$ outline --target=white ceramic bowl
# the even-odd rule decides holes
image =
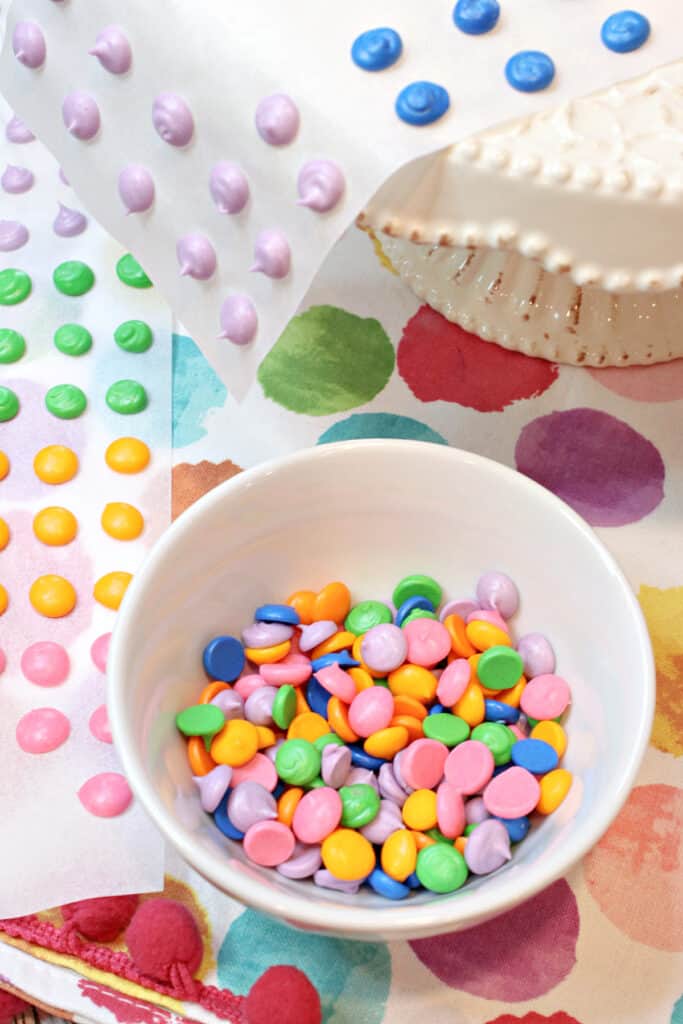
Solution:
[[[109,660],[109,709],[116,744],[133,790],[163,834],[195,869],[227,894],[299,927],[358,938],[388,940],[429,935],[468,927],[522,902],[568,871],[597,841],[620,809],[632,784],[647,743],[653,714],[654,674],[650,643],[638,605],[620,570],[590,528],[566,505],[531,480],[492,461],[444,446],[396,441],[361,441],[306,450],[239,475],[212,491],[181,515],[156,546],[129,589],[118,618]],[[563,763],[576,775],[573,787],[562,808],[534,828],[504,869],[445,898],[422,892],[401,903],[387,902],[365,889],[351,899],[249,864],[240,845],[225,839],[201,809],[174,717],[179,709],[195,701],[204,682],[200,656],[207,641],[217,633],[239,633],[259,603],[282,600],[296,588],[317,589],[333,579],[348,581],[355,599],[389,599],[396,582],[411,572],[427,572],[442,582],[447,598],[471,596],[476,578],[488,568],[507,571],[519,584],[523,602],[513,624],[517,635],[533,629],[549,634],[555,647],[559,672],[571,682],[573,700],[567,723],[569,747]]]

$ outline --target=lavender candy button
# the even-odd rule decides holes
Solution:
[[[152,176],[146,168],[140,165],[131,164],[123,168],[118,177],[118,189],[119,195],[128,213],[140,213],[149,209],[154,201],[155,188]]]
[[[399,785],[405,790],[406,794],[410,795],[414,790],[406,783],[401,771],[401,766],[404,750],[400,750],[397,754],[391,764],[394,772],[394,775]]]
[[[378,793],[379,790],[377,778],[371,770],[365,768],[354,766],[349,772],[346,779],[345,785],[350,786],[360,784],[366,784],[372,786]]]
[[[73,237],[82,233],[87,226],[88,221],[84,214],[77,210],[67,207],[59,202],[59,211],[53,223],[53,229],[56,234],[62,237]]]
[[[405,633],[400,627],[385,623],[370,628],[364,636],[361,645],[361,655],[365,664],[375,671],[388,673],[399,667],[405,660],[407,652],[407,643]]]
[[[193,776],[193,780],[199,790],[201,806],[207,813],[213,813],[220,803],[229,788],[232,776],[232,768],[227,765],[218,765],[204,776]]]
[[[44,35],[39,26],[34,21],[19,21],[15,26],[12,38],[13,51],[18,61],[30,69],[37,69],[44,63],[46,55],[46,47]]]
[[[242,631],[242,640],[245,647],[259,649],[278,645],[292,638],[294,630],[291,626],[281,623],[255,622]]]
[[[319,846],[304,844],[297,841],[292,856],[285,862],[277,866],[277,871],[287,878],[294,879],[302,879],[311,877],[321,868],[322,860]]]
[[[252,825],[264,820],[273,820],[277,818],[277,808],[275,799],[261,784],[252,780],[246,780],[237,785],[228,796],[227,810],[229,819],[238,830],[245,833]]]
[[[525,676],[530,679],[540,675],[553,674],[556,666],[555,654],[549,640],[541,633],[530,633],[521,637],[517,645],[517,650],[523,660]]]
[[[457,614],[466,621],[468,615],[477,609],[478,605],[474,601],[466,600],[452,600],[443,606],[439,614],[439,619],[443,622],[445,618],[452,614]]]
[[[92,139],[98,132],[100,125],[100,115],[98,106],[94,98],[84,91],[75,91],[66,96],[62,105],[62,114],[64,123],[67,129],[72,135],[80,140],[85,141]]]
[[[12,194],[20,194],[30,190],[34,183],[34,175],[30,169],[14,165],[8,165],[3,174],[0,183],[5,192]]]
[[[335,877],[326,869],[323,868],[315,872],[313,879],[314,883],[318,886],[351,895],[356,894],[360,888],[361,882],[354,882],[344,881]]]
[[[391,763],[387,762],[381,765],[378,775],[379,785],[379,791],[382,797],[395,803],[398,807],[402,807],[406,800],[408,795],[407,791],[401,786],[397,780]]]
[[[194,132],[194,123],[192,114],[186,102],[177,94],[166,92],[158,94],[153,104],[152,115],[153,125],[160,137],[167,143],[176,147],[181,147],[190,142]]]
[[[13,251],[23,246],[28,241],[29,235],[28,229],[18,221],[0,220],[0,251],[5,252]]]
[[[121,29],[117,26],[107,26],[97,34],[94,47],[88,53],[97,57],[103,67],[113,74],[123,74],[129,70],[132,62],[132,53],[129,41]]]
[[[5,133],[7,140],[16,143],[27,143],[34,140],[35,136],[25,123],[16,115],[14,114],[6,126]]]
[[[229,161],[219,161],[210,171],[209,186],[210,193],[219,213],[233,215],[239,213],[245,206],[249,198],[250,191],[247,179],[240,167]]]
[[[282,279],[288,275],[291,265],[291,250],[286,237],[282,231],[275,229],[266,229],[257,236],[254,253],[254,262],[250,268],[250,272],[260,272],[273,279]]]
[[[208,280],[216,270],[217,263],[215,249],[207,237],[198,232],[194,232],[184,236],[177,242],[176,251],[181,276],[189,276],[198,280]]]
[[[298,131],[300,119],[298,108],[292,99],[284,94],[275,94],[261,100],[257,107],[255,115],[255,126],[262,139],[271,145],[278,146],[286,145],[293,141]]]
[[[498,869],[511,858],[509,834],[504,824],[496,819],[491,818],[478,825],[468,838],[465,848],[465,859],[470,871],[478,875],[488,874]]]
[[[465,814],[467,824],[479,824],[491,817],[485,806],[483,797],[474,797],[466,801],[465,806]]]
[[[227,689],[221,691],[212,699],[210,703],[220,708],[224,713],[226,720],[240,719],[244,717],[244,702],[241,696],[234,690]]]
[[[402,818],[401,810],[397,804],[389,799],[381,799],[380,808],[372,822],[360,829],[362,835],[372,844],[381,845],[394,832],[405,827]]]
[[[268,726],[272,724],[272,712],[273,704],[278,692],[276,687],[268,686],[264,685],[251,693],[247,698],[244,707],[245,715],[246,719],[254,725]]]
[[[237,345],[245,345],[251,342],[255,336],[258,324],[258,319],[255,308],[249,297],[243,294],[236,293],[228,297],[223,304],[220,311],[220,319],[221,331],[218,337],[227,339]]]
[[[332,744],[328,744],[323,748],[321,760],[321,777],[326,784],[334,789],[338,789],[346,783],[351,769],[351,752],[349,748]]]
[[[337,624],[329,620],[320,620],[311,624],[300,626],[299,649],[303,652],[307,652],[325,641],[335,634],[338,630]]]
[[[319,213],[327,212],[336,206],[344,193],[345,185],[344,177],[339,167],[330,160],[311,160],[302,167],[297,178],[297,186],[299,197],[297,205],[305,206]]]
[[[505,619],[509,619],[517,611],[519,604],[519,595],[517,587],[511,578],[504,573],[496,572],[489,572],[482,575],[478,581],[476,589],[477,596],[482,608],[495,610]]]

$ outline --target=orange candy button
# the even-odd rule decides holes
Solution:
[[[291,648],[291,642],[287,640],[282,643],[265,648],[245,648],[244,653],[247,659],[255,665],[272,664],[280,661],[286,657],[289,653]]]
[[[329,620],[338,623],[342,623],[348,614],[351,606],[351,597],[349,589],[343,582],[333,582],[326,585],[316,596],[313,605],[313,621]]]
[[[0,518],[0,551],[4,550],[9,542],[10,538],[10,530],[8,524],[4,519]]]
[[[217,765],[206,749],[203,738],[199,736],[194,736],[189,739],[187,747],[188,759],[192,773],[196,776],[203,776],[209,773]]]
[[[316,595],[313,591],[302,590],[294,593],[288,598],[286,603],[296,610],[300,618],[300,622],[305,625],[310,625],[313,621],[313,613]]]
[[[304,794],[303,788],[293,787],[284,792],[278,800],[277,807],[278,820],[287,826],[291,826],[295,810]]]
[[[468,640],[476,650],[482,652],[494,646],[511,646],[511,641],[507,633],[492,624],[488,622],[475,620],[467,624],[466,629],[466,635]]]
[[[329,653],[335,653],[352,647],[356,639],[355,634],[341,630],[314,648],[310,655],[312,661]]]
[[[460,700],[453,706],[452,711],[453,715],[459,716],[472,728],[482,723],[485,718],[485,701],[481,686],[476,682],[470,682]]]
[[[360,737],[356,734],[349,724],[348,713],[348,706],[342,702],[338,696],[333,696],[328,700],[327,711],[329,726],[344,742],[351,743],[358,741]]]
[[[4,479],[8,475],[10,468],[10,461],[8,457],[4,451],[0,450],[0,481]]]
[[[287,733],[287,739],[302,739],[312,743],[318,738],[330,732],[329,726],[326,720],[320,715],[311,711],[296,715],[289,726]]]
[[[364,751],[371,756],[387,760],[392,759],[398,751],[407,746],[410,738],[408,729],[401,725],[392,725],[374,733],[364,741]]]
[[[403,726],[408,732],[410,742],[423,737],[423,732],[422,723],[419,718],[406,715],[397,715],[390,722],[390,726]]]
[[[258,735],[253,724],[241,719],[233,719],[227,721],[222,730],[213,737],[210,750],[211,756],[218,764],[226,764],[232,767],[240,767],[250,761],[258,751]]]
[[[389,689],[395,697],[402,696],[412,697],[421,703],[426,704],[434,699],[437,687],[437,679],[428,669],[414,664],[406,663],[388,675]]]
[[[61,546],[70,543],[76,536],[78,529],[78,523],[73,513],[63,507],[53,506],[40,510],[33,519],[33,530],[37,539],[47,546]]]
[[[200,695],[198,702],[200,704],[209,704],[217,694],[222,691],[230,688],[229,684],[221,681],[213,681],[205,686]]]
[[[120,570],[103,575],[94,585],[93,594],[96,600],[105,607],[115,610],[119,608],[128,586],[132,579],[132,574]]]
[[[150,460],[150,452],[148,446],[140,440],[132,437],[122,437],[112,442],[108,447],[105,453],[105,460],[110,469],[123,474],[132,474],[140,472],[146,468]]]
[[[443,623],[451,637],[452,649],[454,654],[460,658],[467,658],[476,653],[476,650],[468,639],[464,620],[458,614],[452,614],[447,616]]]
[[[9,603],[9,599],[7,591],[5,587],[0,583],[0,616],[5,612],[7,608]]]
[[[124,541],[133,540],[140,536],[144,528],[144,518],[138,509],[126,502],[111,502],[106,505],[101,516],[101,524],[104,531],[113,538]]]
[[[70,448],[60,445],[51,445],[39,450],[34,459],[34,472],[41,481],[55,486],[69,481],[78,473],[79,463],[76,455]]]
[[[38,613],[48,618],[59,618],[70,614],[76,603],[76,593],[72,584],[64,578],[57,575],[49,574],[37,578],[31,586],[29,593],[29,598],[32,605]]]

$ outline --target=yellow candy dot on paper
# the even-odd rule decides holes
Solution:
[[[110,469],[120,473],[127,474],[138,473],[146,468],[150,460],[150,452],[148,446],[141,440],[131,437],[122,437],[112,442],[108,447],[105,453],[105,460]]]
[[[119,608],[132,577],[131,573],[120,571],[114,571],[103,576],[96,581],[93,592],[95,599],[106,607],[115,610]]]
[[[49,484],[61,484],[69,481],[78,473],[79,464],[77,455],[69,448],[61,445],[49,445],[38,452],[34,459],[34,471],[40,480]]]
[[[0,583],[0,615],[2,615],[6,610],[8,606],[9,600],[8,594],[4,586]]]
[[[9,527],[7,523],[4,519],[0,518],[0,551],[4,549],[9,542],[10,536],[10,532]]]
[[[63,577],[52,574],[48,574],[40,577],[32,584],[29,593],[29,598],[32,605],[37,612],[48,618],[58,618],[68,615],[76,605],[76,592],[71,583]]]
[[[144,518],[137,508],[124,502],[111,502],[106,505],[101,515],[101,525],[105,532],[112,537],[119,540],[132,540],[138,538],[144,527]]]
[[[2,480],[8,475],[10,467],[10,462],[8,457],[5,452],[0,450],[0,480]]]
[[[44,544],[50,546],[59,546],[68,544],[75,538],[78,528],[76,517],[67,509],[56,506],[44,508],[35,515],[33,522],[34,535]]]

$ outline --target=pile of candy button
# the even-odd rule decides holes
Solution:
[[[393,590],[393,605],[370,599],[352,606],[348,587],[336,581],[318,592],[298,591],[284,603],[259,606],[241,638],[217,635],[205,647],[203,661],[208,680],[195,705],[178,712],[175,724],[186,739],[189,761],[202,804],[223,834],[242,843],[248,859],[292,879],[311,878],[320,886],[354,894],[363,883],[385,898],[399,900],[419,888],[446,894],[460,888],[470,875],[488,875],[504,865],[531,827],[531,814],[548,815],[564,801],[573,777],[559,765],[568,741],[560,719],[571,701],[568,683],[555,673],[555,655],[547,637],[535,632],[522,636],[514,647],[508,622],[519,602],[516,585],[504,573],[488,572],[477,581],[476,600],[443,603],[441,586],[428,575],[407,576]]]

